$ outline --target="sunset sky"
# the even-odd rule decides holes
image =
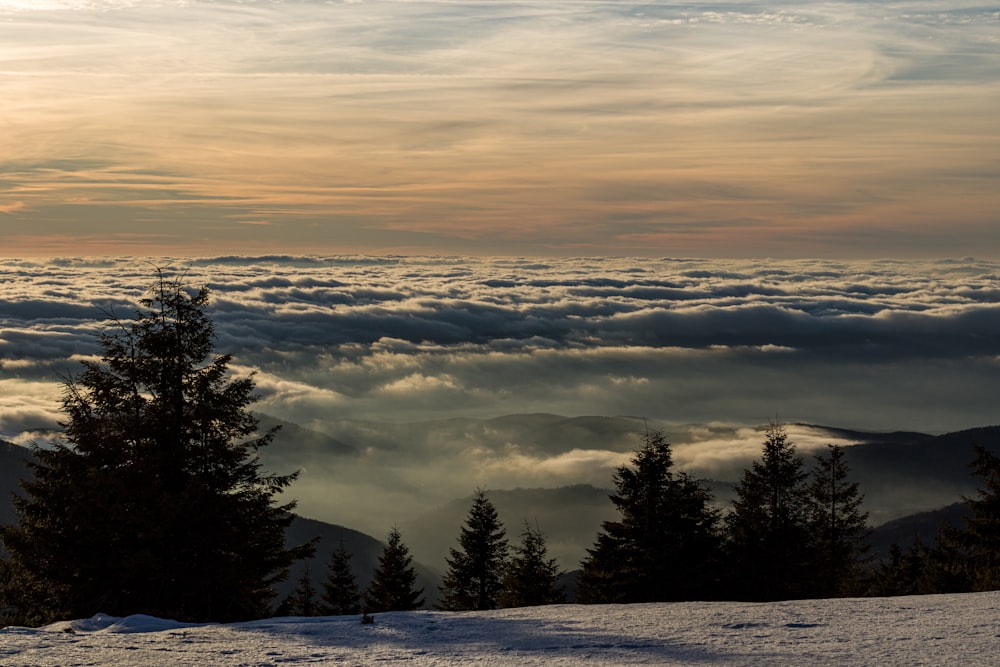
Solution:
[[[139,0],[0,0],[0,225],[3,256],[308,252],[745,257],[1000,257],[1000,11],[983,0],[878,2],[607,2],[552,0],[314,2]]]

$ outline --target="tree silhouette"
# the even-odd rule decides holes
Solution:
[[[566,598],[565,593],[557,588],[558,580],[565,572],[560,570],[555,558],[549,558],[544,535],[537,527],[533,528],[526,520],[521,543],[513,547],[513,552],[506,569],[500,602],[503,607],[535,606],[565,602]]]
[[[415,588],[416,574],[408,549],[402,541],[398,528],[393,527],[389,534],[387,543],[376,567],[373,578],[364,596],[367,612],[402,611],[417,609],[425,603],[422,597],[423,589]]]
[[[977,498],[962,497],[969,510],[969,514],[963,518],[963,526],[946,526],[942,528],[936,548],[931,550],[937,592],[984,591],[1000,589],[1000,458],[978,444],[974,444],[974,458],[970,465],[974,474],[981,480]]]
[[[449,610],[484,610],[498,607],[500,596],[503,590],[503,579],[508,550],[505,530],[494,507],[483,489],[477,489],[473,503],[459,537],[459,549],[450,548],[450,556],[446,560],[449,568],[443,579],[441,587],[442,599],[441,608]]]
[[[670,446],[660,431],[652,431],[645,435],[642,447],[636,451],[629,464],[619,467],[614,477],[617,493],[610,498],[621,514],[621,520],[604,522],[594,547],[588,550],[577,585],[577,597],[582,602],[635,602],[691,599],[710,595],[719,558],[718,512],[711,507],[711,496],[701,484],[686,474],[674,474]]]
[[[294,590],[282,603],[275,614],[281,616],[296,616],[307,617],[320,615],[322,610],[318,603],[316,590],[312,580],[311,566],[307,562]]]
[[[732,511],[726,518],[729,559],[732,568],[729,592],[745,599],[758,600],[786,599],[800,596],[808,585],[809,536],[805,499],[803,461],[796,455],[794,445],[789,442],[784,426],[772,421],[768,426],[761,459],[753,462],[750,469],[745,470],[738,485]]]
[[[34,447],[33,478],[23,483],[25,495],[14,500],[19,524],[1,529],[0,536],[10,555],[12,617],[26,623],[85,617],[101,611],[117,615],[143,613],[189,621],[228,621],[265,616],[274,593],[271,585],[286,576],[290,563],[311,553],[311,544],[288,550],[283,543],[294,502],[276,506],[274,497],[289,486],[296,476],[262,473],[257,451],[271,442],[274,432],[257,433],[257,421],[246,408],[254,399],[252,378],[229,378],[230,355],[213,356],[214,326],[207,314],[208,289],[193,291],[161,272],[132,320],[112,319],[99,338],[104,354],[99,361],[84,361],[81,375],[65,380],[61,409],[68,415],[63,441],[50,449]]]
[[[329,563],[329,571],[327,579],[323,584],[323,590],[322,601],[324,613],[332,615],[345,615],[356,614],[360,612],[360,593],[356,578],[351,567],[351,554],[341,545],[333,551]]]
[[[875,596],[899,596],[925,594],[935,592],[932,588],[930,569],[930,551],[915,534],[913,541],[905,551],[895,542],[890,547],[888,557],[874,568],[868,593]]]
[[[0,624],[2,624],[6,615],[5,612],[14,603],[10,591],[12,585],[9,566],[6,559],[0,555]]]
[[[865,556],[870,548],[868,541],[869,529],[867,525],[868,513],[861,510],[862,497],[858,482],[848,482],[849,469],[843,448],[830,444],[826,453],[817,457],[817,467],[813,470],[807,492],[808,519],[813,558],[813,595],[824,597],[855,596],[863,592],[864,565],[867,561]]]

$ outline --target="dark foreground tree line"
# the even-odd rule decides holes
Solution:
[[[973,446],[975,456],[970,467],[981,483],[976,498],[963,498],[967,511],[961,527],[943,523],[933,544],[924,544],[917,537],[907,546],[893,545],[888,558],[877,566],[874,575],[873,595],[897,595],[953,593],[996,590],[1000,589],[1000,458],[978,444]]]
[[[761,457],[742,473],[731,508],[723,516],[705,487],[684,473],[673,473],[669,446],[658,432],[649,433],[629,465],[620,467],[614,478],[617,493],[611,497],[622,518],[605,523],[583,564],[576,588],[579,602],[637,602],[706,599],[768,601],[785,599],[971,592],[1000,589],[1000,458],[976,444],[971,468],[981,482],[978,498],[964,498],[969,513],[962,526],[943,525],[933,546],[916,541],[905,549],[894,544],[887,560],[874,564],[870,554],[868,515],[861,510],[863,498],[857,483],[850,480],[843,447],[829,445],[808,472],[781,424],[771,423],[766,432]]]
[[[278,504],[275,497],[297,478],[263,472],[257,452],[270,443],[275,431],[261,432],[248,407],[255,399],[253,378],[231,379],[228,355],[214,355],[214,325],[206,313],[208,290],[191,290],[161,273],[132,320],[111,319],[100,340],[104,356],[98,361],[84,361],[82,373],[63,382],[64,442],[50,449],[35,448],[31,479],[23,482],[24,496],[13,498],[19,522],[0,528],[0,613],[4,622],[35,624],[105,612],[117,615],[140,613],[191,621],[231,621],[265,617],[277,612],[307,615],[415,609],[424,604],[410,556],[397,528],[392,528],[370,585],[360,592],[344,547],[333,551],[321,592],[314,589],[309,566],[294,593],[274,609],[274,584],[286,578],[292,562],[312,557],[316,544],[283,545],[295,503]],[[576,593],[580,602],[637,602],[701,599],[778,600],[787,598],[987,590],[1000,586],[1000,459],[977,446],[974,470],[985,482],[979,498],[967,501],[972,514],[964,527],[943,530],[937,544],[894,548],[887,562],[870,566],[867,521],[858,484],[850,482],[843,449],[831,445],[808,473],[781,425],[773,422],[766,432],[762,457],[742,474],[731,509],[724,514],[701,482],[674,470],[670,447],[660,432],[649,432],[629,463],[616,469],[612,500],[621,518],[604,523],[581,566]],[[519,545],[509,546],[505,530],[485,492],[479,489],[450,556],[440,590],[442,609],[458,610],[546,604],[566,600],[557,583],[563,572],[547,553],[544,534],[526,521]]]
[[[577,592],[580,602],[625,602],[727,598],[759,601],[797,598],[859,595],[866,591],[865,566],[867,559],[867,514],[860,511],[862,498],[857,484],[849,482],[842,448],[830,445],[809,474],[782,426],[773,422],[767,429],[761,458],[743,472],[731,510],[724,516],[705,487],[685,473],[674,473],[670,447],[659,432],[650,432],[628,466],[620,466],[614,478],[618,493],[611,498],[622,515],[619,521],[606,522],[583,563]]]
[[[447,559],[448,569],[440,587],[441,599],[437,607],[446,610],[484,610],[502,607],[536,606],[566,601],[565,595],[557,586],[562,573],[554,559],[548,556],[544,536],[538,528],[525,523],[520,543],[510,548],[506,536],[506,531],[484,490],[476,491],[465,525],[461,528],[457,548],[452,548]],[[342,548],[333,552],[321,594],[315,589],[309,567],[304,571],[295,590],[278,608],[277,615],[337,615],[418,609],[424,604],[423,590],[416,587],[416,575],[408,549],[402,542],[399,530],[393,527],[368,588],[362,594],[349,564],[351,554]]]
[[[332,552],[321,591],[317,591],[314,585],[310,563],[307,563],[294,591],[279,605],[275,613],[279,616],[304,616],[353,615],[364,612],[405,611],[420,608],[424,603],[423,590],[416,586],[417,575],[408,548],[403,544],[400,531],[395,527],[390,530],[386,544],[375,568],[371,582],[364,592],[360,590],[350,562],[352,554],[341,545]]]

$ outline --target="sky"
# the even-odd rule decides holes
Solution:
[[[986,593],[853,599],[805,600],[766,603],[696,602],[620,605],[558,605],[477,612],[414,611],[376,614],[374,624],[361,625],[357,616],[299,618],[287,617],[231,624],[190,624],[140,615],[119,618],[100,614],[88,619],[65,620],[39,628],[0,628],[5,664],[43,666],[83,664],[214,667],[286,664],[408,665],[415,667],[435,667],[465,664],[528,667],[647,665],[712,665],[835,666],[988,665],[994,663],[998,648],[997,625],[1000,620],[1000,593]]]
[[[574,256],[928,258],[1000,255],[1000,11],[981,0],[858,2],[609,2],[582,0],[384,1],[0,0],[0,228],[6,257],[319,253]]]

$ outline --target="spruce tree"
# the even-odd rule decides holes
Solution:
[[[594,546],[588,550],[577,585],[577,597],[580,602],[640,602],[695,599],[710,597],[714,588],[719,557],[718,513],[711,505],[712,497],[703,485],[685,473],[675,474],[670,446],[660,431],[652,431],[645,435],[642,447],[635,451],[629,465],[619,466],[614,477],[617,494],[609,496],[621,515],[620,520],[604,522]]]
[[[932,582],[930,556],[930,551],[915,534],[913,541],[905,551],[896,542],[891,545],[887,559],[874,568],[868,594],[876,596],[899,596],[925,594],[937,592]]]
[[[868,541],[869,529],[867,525],[868,513],[861,510],[862,497],[858,482],[848,482],[849,469],[843,448],[830,444],[826,453],[817,457],[817,464],[812,472],[807,491],[808,521],[813,558],[812,595],[820,597],[856,596],[862,593],[866,554],[870,548]]]
[[[976,498],[962,497],[970,512],[963,520],[963,526],[946,526],[942,528],[936,548],[932,550],[936,578],[940,592],[985,591],[1000,589],[1000,458],[978,444],[974,444],[974,458],[970,466],[974,474],[980,478],[980,487]]]
[[[11,607],[11,596],[10,592],[11,584],[11,580],[9,572],[9,567],[6,559],[0,554],[0,627],[6,625],[7,610]]]
[[[389,533],[388,540],[374,572],[373,578],[364,595],[366,612],[404,611],[417,609],[424,604],[422,588],[416,589],[416,572],[412,565],[412,558],[407,547],[402,541],[398,528],[393,527]]]
[[[327,579],[323,584],[322,602],[324,613],[331,615],[350,615],[360,613],[360,591],[351,566],[351,554],[342,544],[333,551],[329,563],[329,571]]]
[[[732,571],[727,594],[746,599],[759,601],[795,598],[807,593],[809,582],[808,562],[810,555],[804,483],[807,475],[783,426],[772,421],[768,426],[761,459],[753,462],[750,469],[745,470],[737,487],[732,511],[726,518],[728,559]]]
[[[544,534],[537,527],[533,528],[526,520],[520,545],[515,545],[504,576],[503,592],[500,597],[501,607],[537,606],[565,602],[566,598],[565,594],[558,586],[558,580],[565,572],[560,570],[556,558],[549,558]]]
[[[257,450],[269,444],[275,432],[260,433],[248,406],[255,398],[252,377],[230,378],[230,355],[213,355],[214,325],[207,313],[208,289],[193,291],[161,272],[132,320],[112,319],[99,338],[104,353],[99,361],[84,361],[81,375],[65,379],[62,406],[67,416],[62,442],[50,449],[34,448],[33,478],[23,483],[24,495],[14,500],[19,524],[0,529],[14,583],[12,616],[21,622],[42,623],[59,618],[87,617],[101,611],[116,615],[142,613],[188,621],[230,621],[267,615],[275,582],[285,577],[293,560],[310,555],[311,545],[288,549],[283,542],[294,503],[275,504],[275,496],[290,486],[296,476],[263,473]]]
[[[316,590],[312,580],[311,567],[307,562],[294,590],[279,607],[276,613],[279,616],[293,616],[308,617],[320,615],[322,611],[318,603]]]
[[[441,585],[442,601],[440,606],[448,611],[497,609],[503,589],[503,579],[508,553],[506,533],[495,508],[482,488],[477,490],[465,524],[461,529],[459,539],[459,549],[451,548],[450,555],[446,560],[448,568]]]

